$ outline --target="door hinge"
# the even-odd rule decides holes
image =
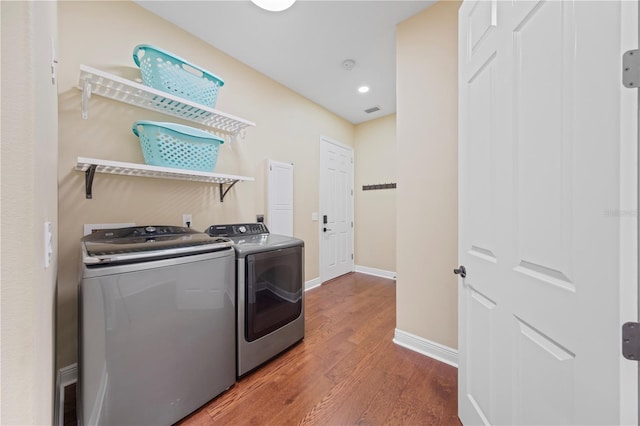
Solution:
[[[351,255],[351,259],[354,260],[354,255],[353,252]]]
[[[623,85],[628,88],[636,88],[640,86],[640,52],[637,48],[636,50],[629,50],[623,54]]]
[[[351,189],[351,196],[353,196],[353,189]]]
[[[351,222],[351,226],[353,229],[354,225],[353,221],[351,221]]]
[[[622,327],[622,353],[625,358],[634,361],[640,361],[640,323],[634,322],[627,322]]]
[[[52,36],[51,41],[51,62],[50,66],[51,74],[51,81],[52,85],[56,86],[57,74],[57,67],[58,61],[56,57],[55,42],[55,40]]]

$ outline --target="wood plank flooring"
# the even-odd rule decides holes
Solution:
[[[395,325],[395,281],[357,273],[352,273],[322,285],[306,293],[306,328],[304,340],[269,363],[239,380],[232,388],[184,420],[181,424],[188,426],[219,424],[226,425],[358,425],[362,424],[373,425],[391,424],[404,425],[460,425],[457,415],[457,369],[396,345],[392,341]]]
[[[230,389],[181,422],[184,426],[215,425],[460,425],[457,415],[457,369],[396,345],[392,341],[395,325],[395,281],[352,272],[306,293],[306,328],[304,340],[269,363],[242,378]],[[65,408],[65,425],[75,423],[75,419],[70,419]]]

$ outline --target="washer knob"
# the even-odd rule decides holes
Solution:
[[[247,230],[245,226],[240,226],[238,229],[239,232],[241,233],[245,233]]]
[[[152,226],[149,226],[145,228],[145,231],[149,233],[153,233],[156,232],[156,228]]]

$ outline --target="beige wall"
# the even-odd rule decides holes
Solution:
[[[305,280],[319,277],[318,258],[318,222],[311,222],[311,213],[318,211],[319,138],[322,134],[352,147],[354,143],[354,126],[304,98],[131,2],[61,2],[59,6],[60,50],[59,118],[60,152],[59,179],[60,203],[60,248],[58,350],[60,367],[76,362],[76,310],[80,241],[83,223],[134,222],[138,224],[181,224],[182,213],[192,213],[194,229],[203,230],[210,224],[240,221],[255,221],[255,214],[264,213],[264,158],[294,163],[294,233],[306,242]],[[216,172],[256,177],[256,181],[237,183],[221,204],[217,187],[199,183],[118,176],[96,175],[92,200],[85,199],[83,174],[73,170],[78,156],[144,163],[138,142],[130,129],[134,120],[181,121],[96,96],[91,97],[88,121],[80,118],[80,92],[77,87],[80,63],[128,77],[140,75],[131,57],[134,46],[140,43],[153,44],[173,52],[222,77],[226,83],[220,93],[217,106],[220,110],[255,122],[257,127],[248,129],[246,139],[222,146]]]
[[[54,333],[57,227],[57,182],[56,178],[58,150],[57,134],[56,89],[51,80],[50,68],[52,39],[56,33],[56,2],[0,2],[1,28],[1,111],[1,148],[0,152],[1,186],[1,325],[0,329],[1,365],[1,407],[0,424],[51,424],[53,417],[54,361]],[[53,223],[53,257],[50,267],[44,268],[44,222]]]
[[[355,141],[355,230],[355,265],[390,272],[396,272],[396,189],[362,191],[362,186],[366,185],[396,182],[396,113],[384,117],[366,122],[356,126]]]
[[[446,1],[437,4],[398,25],[397,30],[397,161],[398,179],[397,202],[397,329],[452,348],[457,348],[457,281],[452,271],[457,261],[457,11],[460,3]]]

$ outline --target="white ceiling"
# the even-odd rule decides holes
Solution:
[[[299,0],[290,8],[282,12],[269,12],[259,8],[249,1],[157,1],[137,0],[136,3],[187,31],[296,92],[355,124],[396,112],[395,25],[423,10],[435,2],[424,0],[358,0],[354,1],[332,0]],[[342,68],[342,61],[352,59],[357,63],[350,72]],[[361,94],[356,90],[362,85],[370,86],[370,92]],[[368,115],[364,110],[376,106],[382,109]]]

